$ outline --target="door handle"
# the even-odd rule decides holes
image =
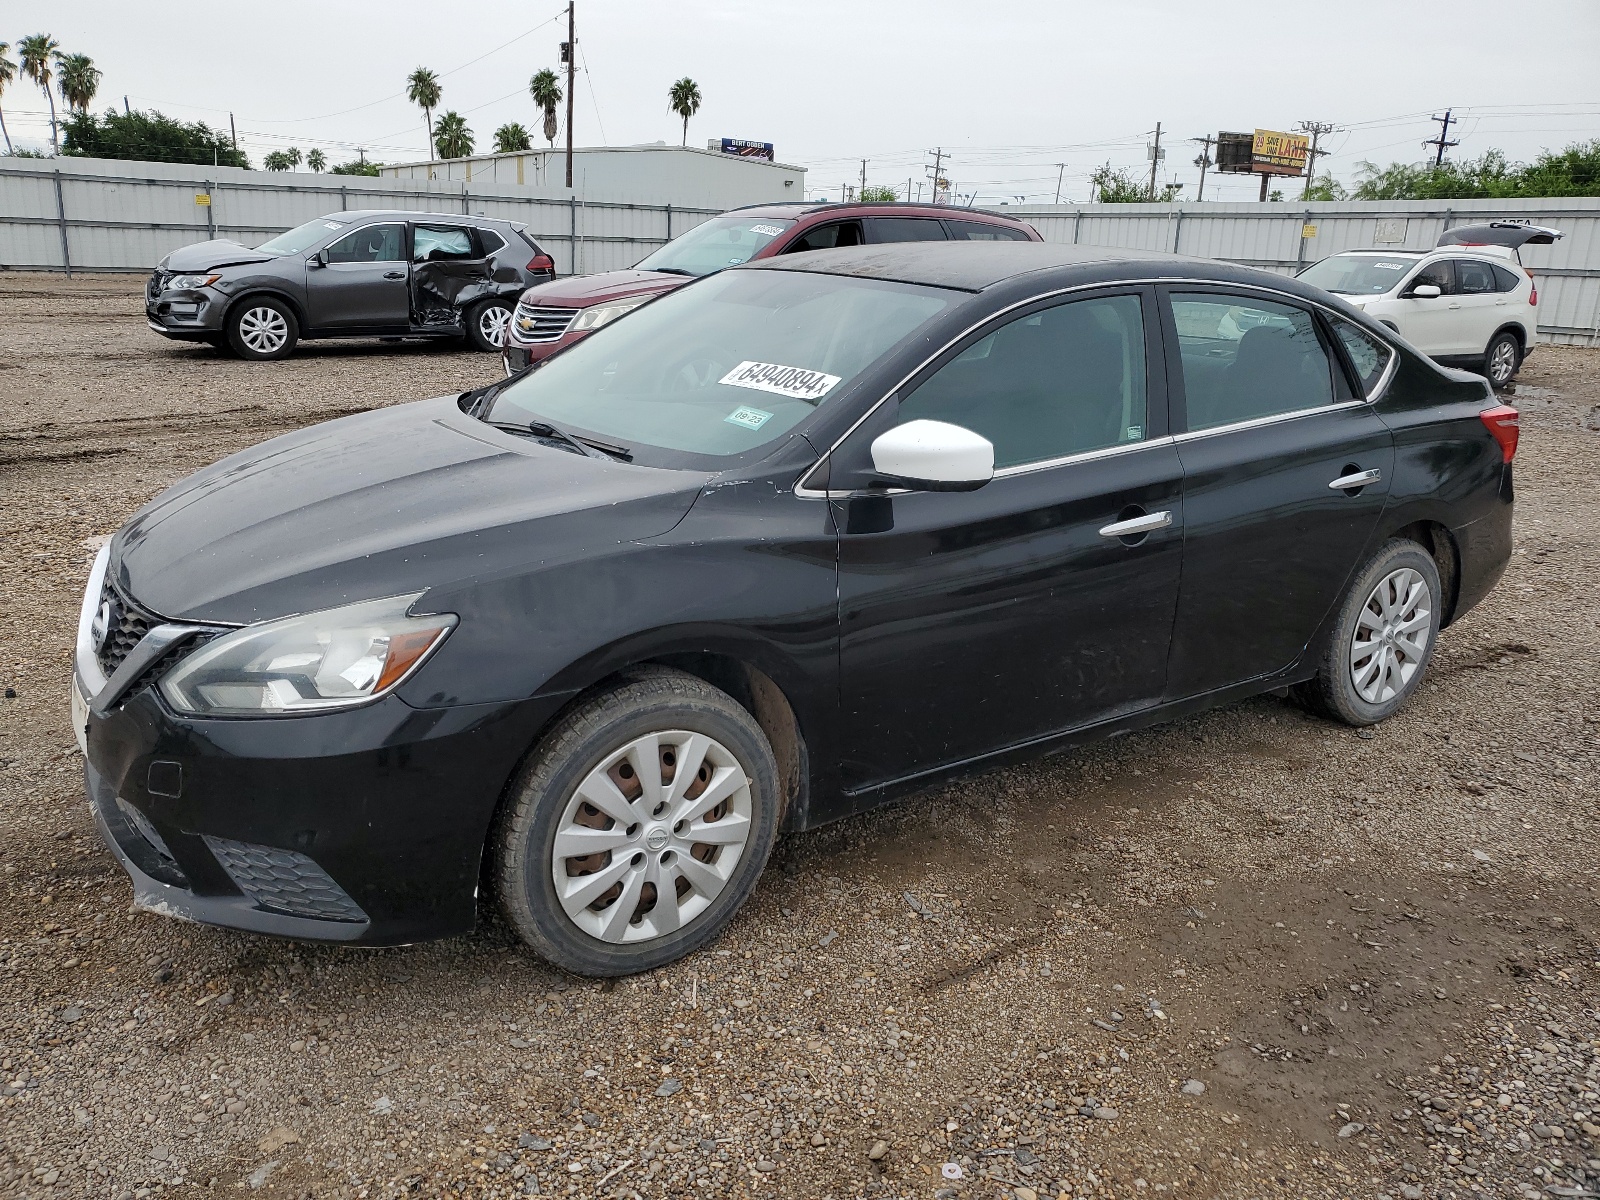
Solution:
[[[1172,516],[1170,511],[1159,511],[1112,523],[1099,529],[1100,536],[1108,538],[1119,538],[1140,536],[1155,530],[1167,527],[1172,524]]]
[[[1452,302],[1448,307],[1449,309],[1454,310],[1459,309],[1461,306],[1459,302]]]
[[[1350,490],[1362,488],[1381,479],[1382,473],[1378,468],[1356,472],[1336,478],[1327,485],[1332,490]]]
[[[390,280],[401,280],[407,277],[404,272],[395,271],[385,272],[383,278]]]

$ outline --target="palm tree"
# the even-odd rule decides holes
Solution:
[[[547,68],[540,71],[531,78],[529,88],[530,94],[536,106],[544,111],[543,133],[552,147],[558,131],[556,108],[565,97],[556,72]]]
[[[66,55],[56,52],[55,59],[58,70],[58,89],[69,109],[86,114],[98,90],[102,74],[89,56],[81,53]]]
[[[407,79],[407,98],[423,109],[428,140],[430,160],[437,156],[434,144],[432,111],[439,103],[442,91],[437,75],[429,69],[418,66]]]
[[[690,78],[684,77],[673,84],[669,90],[669,111],[680,116],[683,121],[683,145],[686,146],[688,120],[701,108],[702,96],[697,84]]]
[[[530,133],[517,121],[500,126],[494,133],[496,153],[512,153],[531,149]]]
[[[288,156],[283,151],[273,151],[266,154],[263,161],[264,168],[270,172],[279,172],[289,170],[291,166]]]
[[[7,57],[10,48],[9,43],[0,42],[0,96],[2,96],[6,88],[14,81],[17,69],[15,64]],[[8,154],[14,153],[9,134],[4,125],[3,110],[0,110],[0,134],[3,134]]]
[[[433,131],[434,144],[437,155],[442,159],[464,158],[472,154],[474,147],[474,135],[461,115],[453,111],[446,111],[436,121]]]
[[[322,172],[326,169],[327,161],[324,152],[319,149],[313,149],[306,155],[306,164],[312,172]]]
[[[53,152],[59,153],[56,112],[50,85],[53,80],[52,57],[59,50],[59,44],[48,34],[41,33],[25,37],[17,44],[22,73],[38,85],[44,92],[49,102]]]
[[[302,160],[302,153],[298,147],[290,147],[284,154],[284,159],[289,165],[291,169],[296,169]]]

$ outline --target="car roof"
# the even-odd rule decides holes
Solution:
[[[342,210],[326,214],[322,219],[350,223],[358,220],[377,219],[423,219],[472,224],[483,223],[507,223],[500,219],[456,213],[452,214],[403,210]]]
[[[1022,218],[988,209],[958,208],[952,206],[910,203],[901,201],[845,202],[820,201],[805,203],[773,203],[745,205],[720,215],[739,213],[743,215],[781,217],[792,219],[819,214],[834,216],[867,215],[910,215],[950,219],[960,219],[971,217],[988,218],[1018,225],[1026,224]]]
[[[1127,267],[1121,278],[1158,280],[1173,277],[1207,281],[1249,283],[1319,299],[1323,293],[1282,275],[1220,261],[1122,248],[1015,241],[978,242],[912,242],[816,251],[753,261],[729,270],[782,270],[845,275],[977,292],[1027,274],[1058,269],[1062,275],[1080,275],[1085,283],[1118,275],[1117,267]]]

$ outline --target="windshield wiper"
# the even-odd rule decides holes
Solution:
[[[622,461],[631,461],[631,451],[626,448],[580,438],[546,420],[541,419],[522,423],[486,421],[491,426],[511,433],[564,443],[582,456],[603,459],[610,458]]]
[[[693,272],[684,269],[671,267],[646,268],[654,272],[685,276],[693,276]]]

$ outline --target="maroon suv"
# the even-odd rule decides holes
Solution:
[[[504,361],[508,375],[524,369],[641,304],[688,281],[746,261],[811,250],[912,241],[973,240],[1042,241],[1036,230],[1024,222],[992,211],[892,203],[818,204],[751,205],[710,219],[658,249],[632,269],[570,278],[533,287],[522,294],[507,334]]]

